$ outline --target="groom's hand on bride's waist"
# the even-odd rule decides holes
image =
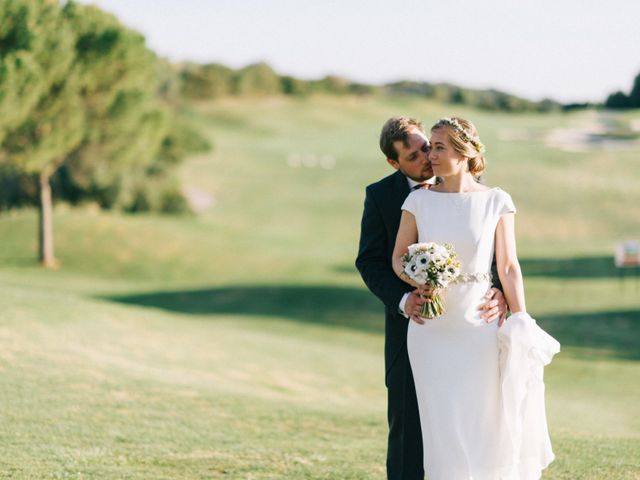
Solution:
[[[483,298],[483,303],[477,308],[482,311],[481,318],[485,320],[488,324],[498,319],[498,326],[501,326],[504,322],[506,318],[507,308],[507,304],[503,293],[497,288],[493,287],[487,292]]]

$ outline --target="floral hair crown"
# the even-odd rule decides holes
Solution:
[[[434,126],[434,128],[438,128],[444,126],[450,127],[459,134],[461,139],[465,142],[470,143],[474,147],[477,152],[481,154],[485,152],[485,147],[480,140],[479,136],[473,136],[468,133],[460,124],[456,119],[452,118],[444,117],[439,120]]]

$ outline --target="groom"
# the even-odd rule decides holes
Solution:
[[[424,480],[422,437],[414,383],[406,346],[407,329],[409,320],[425,323],[418,315],[424,301],[410,286],[399,279],[392,270],[391,258],[400,221],[402,204],[412,189],[429,187],[428,181],[434,175],[428,158],[429,144],[422,124],[414,119],[406,117],[395,117],[388,120],[383,126],[380,137],[380,147],[388,163],[396,172],[367,187],[361,226],[360,242],[356,265],[366,285],[385,304],[385,382],[388,393],[388,408],[387,412],[389,431],[387,457],[387,479],[392,480]],[[494,320],[506,314],[506,303],[500,290],[492,288],[487,294],[485,303],[481,307],[485,319]]]

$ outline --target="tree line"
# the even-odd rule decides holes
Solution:
[[[565,111],[604,107],[613,109],[632,108],[640,108],[640,73],[636,76],[629,94],[620,91],[613,93],[602,103],[585,102],[581,103],[561,103],[551,99],[532,101],[509,93],[494,89],[471,89],[448,83],[434,83],[402,80],[381,85],[374,85],[355,82],[343,77],[330,75],[314,80],[304,80],[288,75],[280,75],[267,64],[260,62],[235,70],[219,63],[203,64],[185,64],[180,67],[180,89],[184,97],[193,100],[212,100],[227,96],[239,96],[282,95],[303,96],[319,93],[339,95],[405,95],[429,98],[446,103],[465,105],[485,110],[512,112],[545,112],[561,110]]]
[[[295,96],[303,96],[319,93],[339,95],[406,95],[430,98],[447,103],[460,104],[487,110],[514,112],[534,111],[545,112],[561,108],[561,104],[550,99],[539,101],[532,101],[494,89],[482,90],[466,88],[451,84],[408,81],[401,81],[378,85],[355,82],[339,76],[330,75],[314,80],[304,80],[288,75],[280,75],[267,64],[260,62],[235,70],[219,63],[203,64],[185,64],[180,69],[181,91],[186,98],[194,100],[210,100],[228,96],[252,96],[281,94]]]

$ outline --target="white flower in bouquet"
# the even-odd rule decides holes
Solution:
[[[437,264],[442,264],[440,263],[446,262],[447,259],[450,258],[449,252],[445,247],[437,244],[432,255],[432,256],[434,260]]]
[[[411,278],[413,278],[417,272],[417,267],[415,263],[413,262],[408,262],[410,263],[406,263],[404,270],[405,273]]]
[[[414,282],[415,280],[417,284],[423,285],[427,284],[428,280],[428,276],[427,272],[419,272],[414,275]]]
[[[429,264],[431,261],[431,255],[427,253],[421,253],[416,255],[415,262],[416,266],[420,269],[424,269],[428,268]]]

